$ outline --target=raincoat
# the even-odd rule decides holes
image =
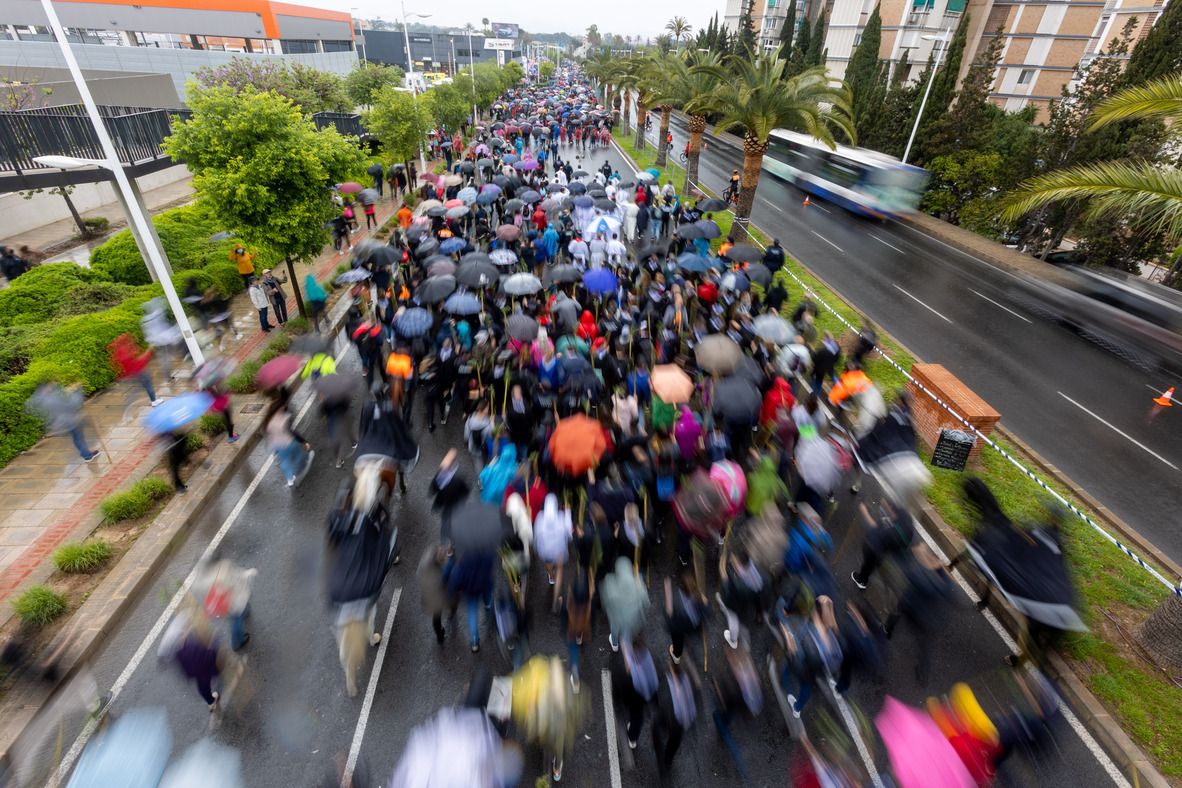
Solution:
[[[761,459],[758,467],[753,471],[747,474],[747,495],[746,504],[747,512],[753,516],[759,515],[770,505],[774,506],[777,500],[787,497],[789,489],[779,475],[776,463],[770,456],[764,455]]]
[[[569,509],[559,509],[557,495],[550,494],[546,497],[542,512],[538,516],[534,525],[534,548],[541,561],[552,564],[565,564],[569,554],[569,543],[573,530],[572,517]]]
[[[480,481],[482,486],[480,498],[487,503],[500,504],[503,499],[505,490],[516,474],[518,464],[516,448],[511,442],[502,447],[500,452],[497,456],[480,474]]]
[[[613,635],[618,639],[631,639],[632,635],[641,630],[645,613],[650,603],[649,597],[642,581],[636,576],[631,563],[627,558],[621,557],[616,559],[614,571],[604,578],[600,591],[601,605],[608,618]]]
[[[766,427],[772,425],[775,421],[779,410],[790,411],[796,401],[791,390],[791,386],[785,378],[777,377],[774,381],[771,389],[765,394],[760,414],[760,424]]]
[[[689,459],[695,456],[698,450],[698,443],[702,435],[702,427],[700,422],[688,406],[682,405],[681,413],[674,430],[674,435],[683,459]]]

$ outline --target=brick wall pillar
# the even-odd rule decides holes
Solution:
[[[951,407],[984,435],[989,436],[1000,420],[1001,415],[940,364],[916,364],[910,369],[913,378]],[[941,429],[947,428],[967,431],[963,424],[913,383],[909,381],[908,390],[912,398],[912,410],[915,429],[920,440],[931,450],[937,443]],[[983,443],[979,437],[970,454],[970,461],[977,461]]]

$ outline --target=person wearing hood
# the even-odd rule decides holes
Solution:
[[[631,641],[636,634],[642,630],[645,614],[650,604],[647,590],[635,571],[630,560],[621,556],[616,559],[613,572],[606,575],[601,584],[601,605],[608,619],[610,628],[609,644],[614,652],[619,650],[621,641]]]
[[[776,377],[770,390],[765,394],[760,413],[760,425],[766,428],[774,424],[782,411],[790,413],[796,399],[792,393],[791,384],[783,377]]]
[[[777,462],[769,454],[763,454],[756,469],[747,474],[747,487],[746,508],[749,515],[758,517],[770,506],[775,507],[778,502],[787,498],[789,491],[787,486],[779,474]]]
[[[327,319],[323,318],[326,306],[327,294],[317,282],[312,274],[307,274],[304,283],[304,296],[310,313],[312,324],[317,334],[321,333],[321,325],[322,319],[328,327]]]
[[[429,493],[432,497],[432,510],[439,514],[441,525],[441,542],[450,542],[451,517],[456,508],[466,500],[471,490],[465,478],[460,474],[457,451],[449,448],[429,486]]]
[[[578,337],[588,343],[591,343],[598,336],[599,332],[594,316],[590,310],[584,310],[581,314],[578,327],[576,332]]]
[[[683,462],[688,463],[696,457],[701,446],[703,434],[701,422],[688,405],[682,405],[680,409],[680,415],[674,428],[674,435]]]
[[[557,496],[551,493],[546,496],[542,511],[538,515],[534,524],[534,549],[545,566],[548,582],[553,589],[553,598],[556,605],[562,586],[564,567],[569,558],[569,545],[573,532],[572,516],[569,509],[559,509]]]
[[[501,449],[499,454],[484,468],[480,475],[481,491],[480,497],[482,501],[499,505],[503,498],[505,489],[516,474],[518,463],[518,455],[516,447],[513,443],[506,443]]]

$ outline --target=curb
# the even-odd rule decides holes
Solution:
[[[1157,788],[1170,788],[1171,784],[1157,769],[1141,748],[1129,737],[1100,701],[1094,696],[1067,662],[1055,651],[1047,651],[1044,666],[1057,683],[1058,691],[1065,697],[1104,751],[1120,767],[1131,770],[1130,781],[1135,787],[1143,784]],[[999,426],[999,432],[1009,439],[1041,470],[1081,499],[1110,524],[1156,559],[1162,560],[1162,565],[1179,576],[1179,567],[1154,548],[1138,533],[1091,497],[1023,442]],[[964,548],[965,540],[944,521],[928,501],[923,502],[919,520],[948,556],[960,555]],[[1011,636],[1015,637],[1021,629],[1020,620],[1014,610],[994,593],[989,607]],[[835,295],[845,306],[860,315],[861,311],[799,259],[794,257],[796,264]],[[961,564],[957,566],[975,588],[983,586],[986,581],[971,564]],[[918,361],[920,357],[879,325],[879,334],[895,344]],[[635,167],[635,161],[617,146],[619,153]]]
[[[76,672],[97,650],[131,603],[139,599],[140,590],[157,576],[164,563],[188,534],[190,527],[205,509],[207,499],[220,492],[224,482],[244,461],[264,436],[260,406],[256,412],[247,414],[240,408],[238,421],[240,438],[233,446],[222,441],[206,459],[213,467],[191,480],[188,495],[173,497],[154,519],[152,525],[163,524],[162,528],[150,528],[141,535],[80,607],[73,611],[70,623],[51,642],[44,653],[63,652],[57,664],[59,678],[51,685],[27,679],[12,688],[1,704],[3,723],[0,727],[0,762],[6,759],[8,751],[24,732],[25,728],[60,686]],[[344,321],[349,300],[339,297],[329,312],[329,334],[335,336]],[[264,398],[252,395],[249,403],[261,406]]]

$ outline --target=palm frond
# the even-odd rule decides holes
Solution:
[[[1089,132],[1115,122],[1134,119],[1182,119],[1182,73],[1154,80],[1123,90],[1100,103],[1095,110]]]

